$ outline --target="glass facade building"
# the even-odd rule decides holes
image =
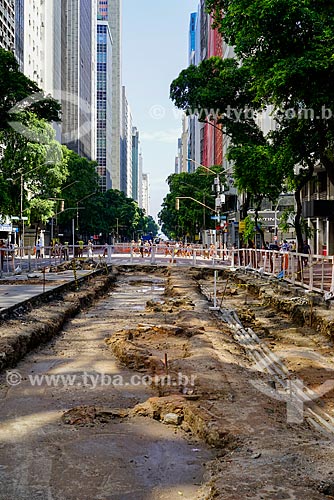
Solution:
[[[111,189],[111,168],[112,146],[112,87],[111,83],[112,75],[112,40],[108,22],[100,20],[98,15],[97,32],[97,79],[96,83],[97,87],[96,92],[97,131],[96,150],[97,171],[101,190],[104,191]]]
[[[23,71],[24,59],[24,0],[15,0],[15,55],[17,60],[19,64],[20,71],[24,72]]]
[[[112,62],[111,81],[108,87],[108,98],[111,91],[112,95],[112,134],[111,143],[112,155],[110,159],[111,163],[110,169],[112,188],[121,190],[121,158],[122,138],[121,123],[122,115],[121,104],[122,100],[121,87],[121,0],[97,0],[97,7],[98,11],[97,16],[98,22],[103,21],[107,22],[110,30],[112,42]],[[108,161],[107,163],[107,171],[108,169]]]
[[[139,133],[136,127],[133,127],[132,130],[132,198],[139,203]]]

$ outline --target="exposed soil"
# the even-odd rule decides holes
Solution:
[[[228,499],[303,499],[318,500],[334,497],[334,451],[330,417],[333,413],[334,390],[332,384],[334,366],[331,329],[322,318],[322,310],[328,324],[334,319],[331,311],[289,292],[281,295],[279,290],[252,277],[247,283],[239,276],[233,277],[221,272],[218,281],[218,303],[237,312],[248,334],[251,330],[257,338],[256,345],[276,356],[287,380],[301,380],[308,390],[324,389],[314,402],[306,402],[302,419],[297,422],[289,420],[286,394],[277,385],[277,372],[274,378],[270,366],[254,360],[254,342],[245,343],[238,332],[225,322],[218,312],[209,310],[209,303],[199,290],[200,285],[213,294],[213,272],[170,268],[159,272],[153,267],[141,271],[135,267],[119,268],[117,287],[66,325],[62,334],[29,355],[16,366],[23,380],[20,385],[10,387],[2,377],[0,384],[0,500],[91,500],[128,499],[158,500],[184,498],[191,500]],[[35,374],[76,375],[75,383],[69,384],[32,386],[29,377]],[[329,415],[327,421],[316,420],[317,426],[311,425],[311,411]],[[22,334],[23,325],[11,323],[10,328]],[[88,384],[82,384],[84,373],[88,379]],[[280,305],[280,312],[273,308],[274,303]],[[121,376],[122,384],[115,382]]]
[[[135,411],[159,419],[164,412],[179,412],[184,430],[197,435],[219,451],[220,456],[211,465],[210,498],[234,499],[249,498],[282,499],[287,498],[306,499],[319,499],[334,494],[334,486],[332,461],[334,454],[332,435],[315,431],[306,418],[300,423],[287,423],[287,410],[285,401],[277,400],[274,392],[270,398],[257,387],[272,383],[271,376],[260,370],[243,346],[236,342],[231,331],[215,313],[208,310],[208,305],[198,293],[191,275],[172,270],[165,304],[156,306],[155,324],[139,323],[136,328],[119,329],[106,342],[123,363],[130,367],[145,371],[154,377],[154,384],[160,396],[136,407]],[[224,307],[236,309],[243,323],[254,330],[261,340],[284,362],[293,377],[302,379],[308,388],[314,389],[331,378],[334,366],[330,339],[312,328],[292,323],[289,315],[271,308],[266,298],[253,296],[247,287],[232,282],[226,284],[226,278],[218,283],[218,298],[224,297]],[[325,411],[332,412],[334,392],[327,384],[325,395],[315,402]],[[212,287],[212,273],[194,271],[192,276],[207,287]],[[194,385],[186,386],[176,378],[178,373],[196,377]],[[176,307],[180,301],[187,305],[187,309]],[[295,305],[304,305],[303,299],[297,299]],[[167,386],[163,381],[170,376],[171,384]],[[148,302],[147,310],[153,306]]]
[[[147,417],[139,407],[155,395],[154,389],[141,379],[142,373],[129,370],[118,363],[103,340],[120,327],[137,325],[143,314],[150,323],[154,321],[155,312],[146,313],[145,309],[147,300],[161,302],[164,290],[165,277],[141,272],[120,276],[117,287],[87,310],[68,322],[61,333],[45,345],[32,351],[16,367],[0,379],[0,500],[86,500],[100,499],[173,500],[181,497],[190,500],[207,497],[208,491],[204,484],[205,465],[213,456],[213,451],[179,425],[165,421],[165,411],[161,412],[161,421]],[[53,375],[53,384],[42,378],[42,384],[31,383],[36,376]],[[138,375],[136,381],[132,380],[133,375]]]

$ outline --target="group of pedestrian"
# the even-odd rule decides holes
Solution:
[[[289,242],[285,239],[279,243],[276,240],[272,243],[267,243],[261,248],[264,250],[272,250],[279,251],[282,255],[282,270],[285,271],[288,269],[289,257],[289,252],[297,252],[297,246],[295,241]],[[301,259],[303,266],[307,266],[309,259],[309,255],[311,254],[311,250],[310,246],[306,240],[303,240],[302,253],[303,255]],[[270,262],[271,272],[273,271],[273,257],[271,254],[270,258]]]
[[[296,252],[297,250],[297,246],[296,241],[291,241],[289,242],[285,239],[279,243],[276,241],[272,242],[274,243],[269,243],[265,242],[264,247],[263,245],[262,249],[267,250],[274,250],[284,252]],[[301,253],[309,255],[311,252],[311,250],[310,246],[306,240],[304,240],[302,249]]]

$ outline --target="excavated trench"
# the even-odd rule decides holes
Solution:
[[[131,370],[117,360],[104,340],[121,329],[138,326],[140,322],[153,323],[156,315],[155,309],[163,306],[166,281],[164,274],[127,268],[117,276],[117,284],[101,298],[73,318],[66,318],[56,324],[48,318],[40,318],[41,310],[35,310],[12,322],[11,327],[18,321],[27,328],[29,339],[34,315],[37,323],[48,319],[50,330],[42,340],[52,339],[38,347],[31,345],[31,351],[14,367],[14,357],[11,369],[0,377],[0,500],[33,500],[154,499],[204,498],[204,464],[214,457],[211,449],[199,440],[195,434],[182,428],[182,408],[161,408],[159,414],[150,415],[145,406],[157,393],[140,370]],[[48,304],[49,311],[58,307],[59,316],[64,319],[64,301]]]

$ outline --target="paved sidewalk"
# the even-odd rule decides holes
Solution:
[[[45,283],[43,274],[39,272],[32,272],[27,274],[23,274],[15,276],[4,276],[0,281],[0,314],[11,308],[19,305],[34,297],[39,296],[46,292],[57,289],[59,287],[67,283],[74,282],[74,278],[73,271],[64,271],[66,272],[52,273],[45,273]],[[89,270],[77,270],[77,279],[79,279],[95,271]]]

